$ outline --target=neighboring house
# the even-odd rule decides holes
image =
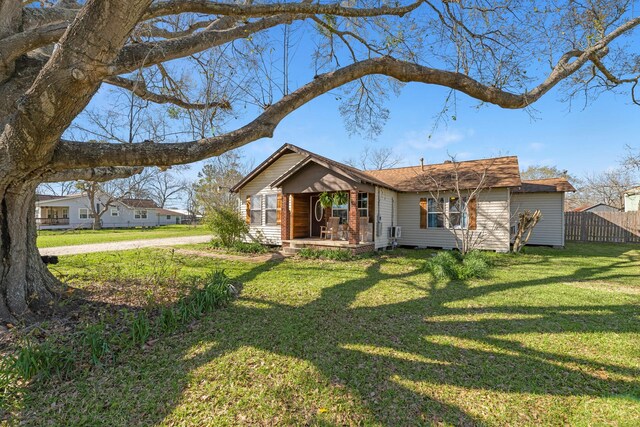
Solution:
[[[36,223],[39,229],[93,228],[93,220],[88,197],[82,193],[59,197],[46,195],[36,195]],[[150,199],[123,199],[113,203],[101,217],[102,227],[107,228],[154,226],[180,223],[180,213],[161,209]],[[103,195],[99,195],[96,201],[101,211],[108,198]]]
[[[187,209],[169,208],[169,210],[180,215],[180,223],[191,224],[197,224],[201,222],[203,217],[201,214],[195,214],[191,211]]]
[[[602,203],[597,203],[595,204],[591,204],[583,205],[573,209],[572,212],[618,212],[621,210],[613,206]]]
[[[625,191],[624,196],[624,200],[625,204],[624,209],[625,212],[640,211],[640,186],[638,186]]]
[[[338,246],[361,252],[398,245],[420,247],[455,248],[461,228],[469,230],[478,241],[480,248],[504,252],[509,250],[517,214],[524,209],[541,209],[543,218],[535,229],[531,243],[554,246],[564,246],[564,191],[576,191],[565,178],[536,181],[521,181],[518,162],[515,156],[460,162],[370,171],[362,171],[286,143],[231,189],[239,198],[239,206],[249,225],[248,239],[285,247],[310,247]],[[453,191],[456,181],[464,191],[478,187],[478,172],[482,172],[482,189],[473,200],[464,200],[462,212],[455,211],[460,204]],[[323,209],[319,202],[321,192],[348,192],[348,204]],[[340,217],[340,232],[335,240],[320,239],[320,232],[329,217]]]

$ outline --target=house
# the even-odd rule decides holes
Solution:
[[[84,192],[65,196],[37,195],[35,215],[37,227],[43,229],[93,228],[93,217],[91,212],[89,199]],[[181,214],[168,210],[159,208],[152,200],[128,198],[114,202],[102,216],[102,227],[107,228],[154,226],[180,223]],[[108,197],[104,195],[98,195],[96,201],[99,211],[103,209]]]
[[[343,247],[356,253],[396,246],[455,248],[462,231],[470,231],[480,248],[504,252],[509,250],[518,213],[526,209],[541,209],[543,216],[529,240],[532,244],[564,246],[564,192],[575,190],[566,179],[521,181],[517,157],[513,156],[452,163],[363,171],[308,151],[291,144],[285,144],[230,189],[238,195],[239,209],[249,225],[248,239],[285,247]],[[324,208],[319,200],[324,192],[330,193],[341,192],[348,194],[346,203]],[[339,231],[330,239],[321,239],[321,232],[330,217],[339,218]],[[454,190],[457,183],[463,201]],[[475,195],[473,188],[482,188]]]
[[[636,211],[640,211],[640,186],[636,187],[633,187],[624,192],[624,211],[627,212]]]
[[[589,204],[583,205],[573,209],[572,212],[619,212],[620,209],[610,205],[603,203],[597,203],[595,204]]]

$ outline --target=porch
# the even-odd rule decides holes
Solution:
[[[355,253],[366,252],[374,249],[374,226],[375,210],[373,200],[375,196],[374,192],[365,192],[351,189],[343,190],[348,196],[347,203],[325,207],[320,203],[320,192],[282,194],[281,235],[283,247],[295,250],[306,247],[320,249],[338,248],[350,250]],[[337,229],[330,229],[329,224],[329,218],[338,223]]]
[[[41,206],[36,213],[36,226],[58,226],[69,225],[69,207],[45,206]]]

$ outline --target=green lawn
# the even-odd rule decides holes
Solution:
[[[146,349],[133,352],[114,366],[98,368],[74,380],[36,384],[26,390],[12,416],[13,423],[31,425],[365,425],[640,425],[640,247],[628,245],[570,245],[567,250],[531,249],[523,256],[495,255],[496,266],[490,279],[465,282],[435,282],[423,268],[432,251],[400,251],[350,262],[285,261],[260,264],[180,257],[159,249],[63,257],[55,272],[91,296],[106,287],[118,303],[165,297],[168,292],[181,292],[175,281],[223,267],[229,276],[244,285],[239,300],[173,335],[162,337]]]
[[[87,230],[42,230],[38,231],[37,245],[41,248],[76,245],[146,239],[179,237],[210,234],[210,230],[203,226],[177,225],[167,225],[152,228]]]

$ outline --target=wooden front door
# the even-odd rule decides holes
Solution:
[[[320,229],[326,222],[326,218],[324,218],[324,209],[320,204],[318,196],[310,196],[310,237],[320,237]]]

